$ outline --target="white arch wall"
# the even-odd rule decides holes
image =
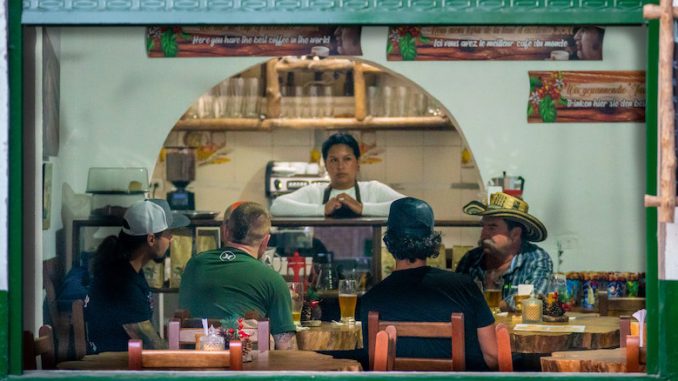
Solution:
[[[454,115],[475,156],[483,182],[506,171],[526,177],[526,197],[532,209],[547,225],[551,237],[543,244],[554,256],[557,239],[567,246],[561,270],[617,270],[640,271],[644,269],[644,214],[642,205],[645,177],[644,125],[637,123],[598,124],[527,124],[525,114],[528,91],[527,70],[643,70],[645,66],[645,30],[641,28],[607,28],[603,62],[471,62],[386,62],[385,57],[386,27],[368,27],[363,32],[363,58],[383,65],[418,83],[440,101]],[[120,28],[62,28],[61,33],[61,128],[60,179],[55,179],[55,188],[65,181],[77,192],[85,192],[87,168],[94,166],[146,166],[151,174],[157,154],[168,131],[191,102],[216,82],[262,61],[263,57],[216,58],[146,59],[142,27]],[[218,187],[220,179],[212,179]]]

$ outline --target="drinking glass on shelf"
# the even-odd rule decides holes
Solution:
[[[300,118],[304,117],[304,94],[302,86],[294,86],[294,112],[292,116],[294,118]]]
[[[303,282],[287,282],[292,302],[292,319],[295,324],[300,325],[301,313],[304,298],[303,291]]]
[[[395,109],[394,111],[395,115],[400,117],[408,115],[408,97],[409,91],[408,87],[404,86],[396,86],[395,105]]]
[[[381,101],[379,92],[379,88],[376,86],[369,86],[367,91],[368,111],[368,115],[375,117],[376,116],[381,116]]]
[[[350,279],[339,280],[338,295],[340,311],[341,321],[347,323],[351,324],[355,323],[355,312],[357,301],[358,284],[356,280]]]
[[[331,86],[323,86],[323,95],[322,99],[323,103],[322,110],[322,115],[320,116],[327,117],[332,117],[334,112],[333,109],[333,90]]]
[[[258,78],[247,78],[243,80],[245,81],[243,115],[244,117],[253,118],[258,116],[259,89],[259,83]]]
[[[315,118],[320,117],[320,110],[319,106],[320,102],[319,95],[320,97],[320,87],[315,85],[308,87],[308,95],[309,107],[308,111],[310,117]]]
[[[384,86],[382,90],[382,97],[381,97],[383,104],[383,116],[387,117],[391,117],[395,116],[394,103],[394,94],[393,87],[389,86]]]
[[[203,94],[198,100],[198,117],[202,119],[206,118],[210,118],[214,116],[213,109],[214,97],[210,94]]]
[[[229,110],[228,114],[232,117],[241,117],[243,110],[243,98],[245,83],[244,78],[231,78],[228,88],[229,90]]]

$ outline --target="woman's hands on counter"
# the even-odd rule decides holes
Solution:
[[[342,193],[328,200],[324,207],[325,216],[330,216],[337,210],[344,206],[348,207],[350,209],[355,213],[362,216],[363,205],[359,202],[346,193]]]

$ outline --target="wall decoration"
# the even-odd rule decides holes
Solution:
[[[43,176],[42,178],[43,182],[42,187],[43,185],[42,201],[43,199],[42,218],[42,230],[49,230],[51,225],[52,193],[53,163],[47,162],[43,164]]]
[[[271,26],[198,26],[194,27],[178,26],[155,26],[146,28],[146,48],[148,56],[152,58],[165,57],[215,57],[238,56],[259,56],[314,55],[319,56],[342,55],[361,56],[362,52],[360,43],[361,27],[357,26],[305,26],[301,27]]]
[[[645,71],[535,71],[529,72],[530,90],[527,111],[528,123],[559,122],[563,123],[584,122],[645,122]]]
[[[42,92],[43,134],[43,156],[57,156],[59,148],[60,92],[60,62],[50,35],[57,32],[51,31],[48,33],[46,27],[42,32],[43,42],[42,50],[43,58]],[[57,36],[54,41],[59,41]]]
[[[398,26],[389,28],[387,47],[387,60],[395,61],[479,60],[602,60],[604,28],[593,26],[428,26]]]

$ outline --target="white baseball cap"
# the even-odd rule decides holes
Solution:
[[[122,231],[128,235],[137,236],[142,236],[161,232],[168,229],[168,222],[165,212],[162,207],[155,203],[147,200],[137,201],[128,208],[123,217],[123,224]]]

